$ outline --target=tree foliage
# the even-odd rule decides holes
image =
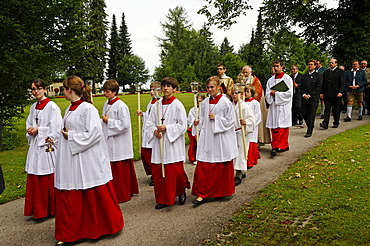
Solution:
[[[228,53],[234,53],[234,48],[230,43],[227,38],[226,36],[220,46],[220,55],[223,56],[227,54]]]
[[[116,18],[114,14],[113,14],[109,40],[108,39],[109,44],[108,61],[108,67],[107,71],[106,76],[111,79],[117,79],[117,75],[118,69],[117,70],[118,60],[118,51],[119,47],[118,40],[118,33],[117,29]]]
[[[124,11],[122,14],[121,23],[118,33],[118,60],[121,61],[127,55],[131,55],[132,53],[131,41],[129,31],[128,33],[128,28],[125,19]]]
[[[139,57],[135,55],[126,55],[118,64],[117,69],[118,67],[118,73],[117,82],[118,80],[121,86],[129,85],[132,90],[135,91],[135,89],[134,85],[139,83],[142,84],[146,82],[149,78],[149,71],[145,66],[145,62]]]

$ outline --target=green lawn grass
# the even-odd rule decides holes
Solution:
[[[6,129],[6,145],[12,147],[17,146],[10,150],[6,150],[0,151],[0,163],[3,169],[6,184],[6,188],[3,194],[0,195],[0,204],[12,200],[23,197],[25,193],[26,173],[24,173],[24,169],[28,147],[27,141],[25,135],[25,126],[26,118],[29,113],[29,107],[26,107],[22,118],[20,118],[12,129]],[[134,159],[137,160],[140,158],[139,150],[138,127],[138,116],[135,114],[138,107],[137,95],[120,95],[119,97],[127,104],[130,110],[134,151]],[[174,95],[184,104],[187,112],[193,107],[193,94],[189,93],[178,93]],[[59,105],[63,116],[65,110],[71,103],[63,98],[54,98],[53,101]],[[94,103],[100,114],[102,110],[106,97],[93,97]],[[150,94],[142,94],[140,98],[141,108],[145,112],[147,103],[151,100]]]
[[[206,240],[205,245],[370,245],[370,212],[369,208],[370,200],[370,157],[369,153],[370,143],[370,123],[352,130],[330,137],[313,150],[305,154],[288,170],[278,180],[261,191],[261,195],[249,204],[245,204],[239,211],[235,212],[226,229],[215,240]]]

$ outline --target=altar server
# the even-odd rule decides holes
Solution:
[[[55,211],[54,186],[55,151],[62,122],[61,112],[58,106],[53,102],[49,98],[45,97],[46,85],[44,81],[38,78],[33,81],[30,88],[34,97],[38,101],[32,105],[26,123],[27,136],[29,147],[26,163],[25,170],[28,173],[27,178],[24,215],[29,216],[33,215],[33,220],[39,220],[54,215]],[[49,135],[55,139],[54,146],[47,147],[45,140]]]
[[[273,67],[275,71],[275,75],[270,78],[267,82],[266,89],[266,102],[270,104],[267,118],[266,127],[271,129],[272,140],[271,144],[272,148],[270,155],[271,157],[275,157],[277,152],[283,152],[289,150],[288,136],[289,138],[289,127],[292,126],[291,111],[292,106],[293,86],[293,82],[291,77],[282,71],[284,67],[282,60],[275,60],[273,63]],[[286,84],[286,90],[282,91],[275,90],[271,88],[281,82]]]
[[[152,111],[153,107],[155,107],[156,100],[154,97],[154,93],[156,89],[161,87],[161,82],[157,81],[155,81],[150,84],[150,93],[152,98],[147,105],[145,113],[141,110],[137,110],[137,114],[141,116],[143,121],[142,136],[141,157],[144,168],[146,175],[150,175],[151,180],[149,185],[152,186],[154,185],[152,175],[152,165],[151,161],[152,147],[152,143],[148,142],[149,137],[146,133],[147,125],[147,120],[149,117]]]
[[[236,120],[235,125],[235,129],[237,140],[238,150],[239,154],[237,158],[236,157],[234,161],[235,179],[235,186],[239,185],[242,181],[242,178],[246,177],[247,165],[247,160],[246,158],[248,154],[249,149],[250,133],[252,133],[254,129],[255,123],[255,119],[253,111],[247,103],[243,101],[244,95],[244,87],[240,88],[234,85],[231,89],[233,104],[235,108]],[[243,136],[245,139],[245,147],[244,149]],[[240,115],[239,104],[240,106],[242,115]],[[244,137],[242,134],[243,132],[242,127],[244,127]],[[239,97],[240,102],[237,101]]]
[[[103,235],[110,234],[114,234],[122,229],[124,224],[121,210],[116,197],[112,183],[112,175],[109,158],[108,150],[102,129],[101,122],[98,111],[92,104],[91,99],[91,91],[90,87],[85,85],[82,79],[76,76],[70,76],[63,80],[64,94],[67,100],[71,101],[71,105],[66,109],[64,117],[56,161],[55,177],[56,199],[55,226],[55,236],[58,241],[58,245],[64,242],[73,242],[83,238],[96,239]]]
[[[104,93],[108,101],[105,102],[102,113],[102,126],[104,135],[106,138],[111,165],[113,178],[112,183],[119,203],[130,201],[132,196],[139,193],[138,184],[133,159],[134,155],[133,151],[131,129],[131,122],[129,109],[125,103],[116,96],[119,90],[119,84],[114,80],[108,80],[103,84]]]
[[[179,86],[177,82],[174,78],[166,77],[161,81],[161,87],[163,94],[163,99],[157,102],[153,110],[148,119],[146,133],[149,137],[148,141],[153,143],[151,159],[156,204],[155,209],[161,209],[174,204],[176,196],[178,196],[178,203],[184,206],[186,199],[186,189],[191,187],[184,169],[185,153],[185,139],[184,134],[186,131],[187,118],[185,109],[183,105],[173,94]]]
[[[204,203],[206,198],[214,198],[230,196],[235,193],[234,168],[233,161],[238,155],[238,149],[235,128],[235,123],[236,119],[234,107],[230,101],[219,92],[219,81],[218,77],[214,76],[207,79],[206,87],[210,97],[206,98],[201,104],[200,111],[200,119],[193,124],[198,125],[200,133],[197,149],[197,166],[194,175],[192,194],[197,197],[193,202],[196,206]]]

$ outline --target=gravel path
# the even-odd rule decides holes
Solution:
[[[311,149],[327,137],[370,122],[370,116],[365,115],[363,121],[341,122],[339,128],[333,129],[330,125],[328,130],[322,130],[318,125],[321,120],[316,119],[316,127],[312,137],[307,139],[303,137],[307,128],[291,127],[290,134],[290,151],[278,154],[274,159],[269,158],[270,145],[262,146],[260,150],[262,157],[258,165],[249,170],[246,178],[236,189],[236,193],[229,199],[208,202],[194,209],[192,202],[195,197],[191,195],[191,191],[187,190],[188,200],[184,206],[175,205],[161,210],[154,210],[155,203],[153,188],[149,186],[149,178],[145,176],[141,161],[135,162],[140,191],[139,195],[133,197],[131,201],[121,204],[125,225],[123,231],[115,235],[106,236],[98,240],[86,240],[76,245],[156,245],[199,245],[206,239],[214,237],[226,224],[232,213],[245,203],[251,202],[251,200],[259,195],[259,190],[275,180],[304,153]],[[33,222],[32,218],[23,216],[24,198],[0,205],[0,245],[53,245],[57,242],[54,238],[54,218],[41,222]],[[185,168],[191,183],[195,169],[194,165],[186,163]]]

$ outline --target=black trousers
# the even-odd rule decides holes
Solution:
[[[366,108],[369,112],[370,110],[370,89],[366,89],[365,92],[365,100]]]
[[[305,121],[307,126],[307,130],[311,132],[314,127],[316,113],[319,101],[317,97],[315,98],[311,98],[307,100],[303,99],[302,100],[302,106],[301,108],[303,117]]]
[[[294,104],[293,102],[292,111],[292,122],[293,124],[297,124],[297,122],[303,120],[302,111],[301,107],[298,107],[294,105]]]
[[[330,114],[332,110],[334,120],[333,124],[339,125],[340,114],[341,110],[341,105],[342,97],[324,97],[325,107],[323,124],[329,124]]]

